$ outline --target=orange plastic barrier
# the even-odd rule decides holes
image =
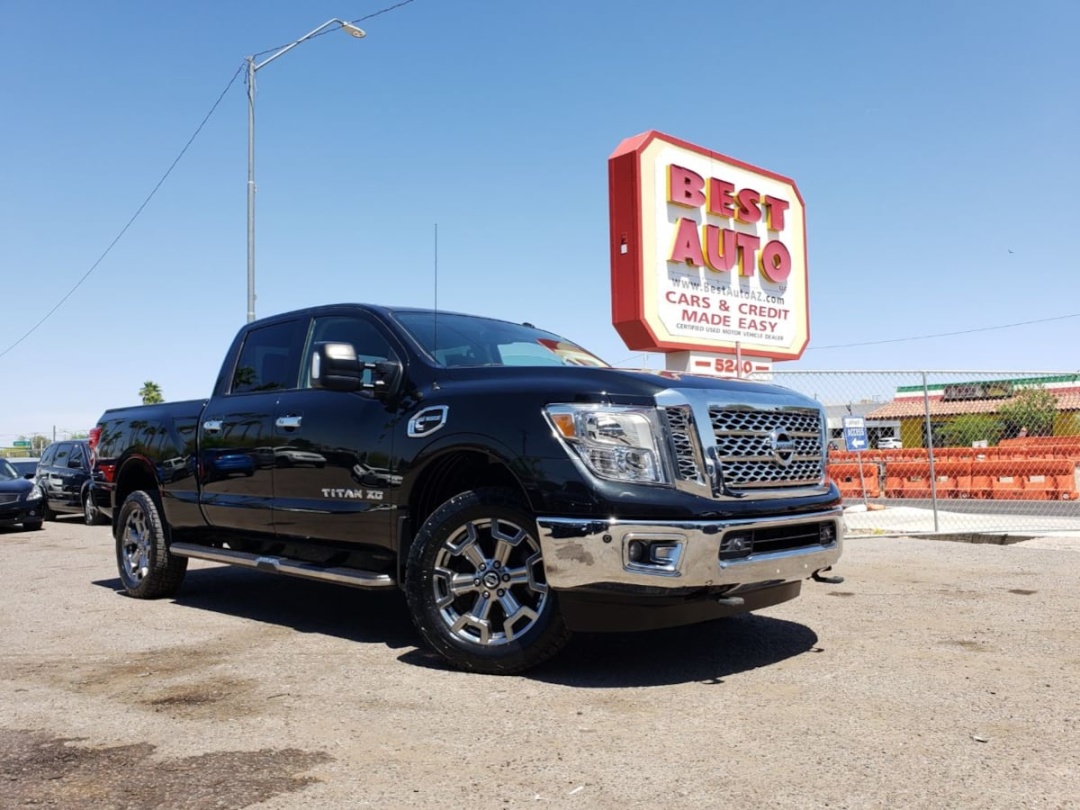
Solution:
[[[936,494],[940,498],[970,498],[971,476],[972,464],[970,460],[943,460],[934,464],[934,470]]]
[[[1037,436],[1002,440],[999,444],[999,448],[1003,451],[1025,452],[1029,457],[1034,456],[1048,457],[1067,460],[1075,460],[1080,459],[1080,436]]]
[[[930,470],[928,462],[918,461],[887,461],[885,468],[885,476],[886,480],[885,491],[886,497],[901,498],[930,498]]]
[[[1054,473],[1055,479],[1054,495],[1057,500],[1080,500],[1080,493],[1077,488],[1076,475],[1077,466],[1074,460],[1065,460],[1057,462],[1060,466]]]
[[[1080,446],[1080,435],[1062,435],[1060,436],[1033,436],[1004,439],[999,442],[999,446],[1006,447],[1041,447],[1070,446],[1075,447]]]
[[[934,449],[934,454],[935,460],[947,461],[968,459],[969,461],[978,449],[965,447],[945,447]]]
[[[862,468],[862,475],[860,480],[860,467],[858,463],[852,464],[830,464],[827,469],[828,475],[837,485],[843,498],[863,498],[865,486],[865,497],[881,497],[878,465],[873,463],[863,463]]]
[[[989,497],[1000,500],[1076,500],[1079,496],[1076,485],[1076,464],[1068,459],[1028,459],[1021,460],[997,460],[977,461],[972,464],[973,481],[972,486],[973,497]]]

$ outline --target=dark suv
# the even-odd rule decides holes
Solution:
[[[51,520],[61,513],[75,513],[82,514],[87,525],[96,525],[104,521],[91,493],[92,475],[92,459],[87,440],[71,440],[52,443],[44,452],[38,465],[36,481],[45,497],[43,508],[45,519]]]

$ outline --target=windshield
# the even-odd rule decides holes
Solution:
[[[558,336],[531,326],[459,314],[424,312],[395,312],[395,318],[438,363],[445,367],[476,366],[579,366],[608,367],[607,363],[579,346]]]
[[[21,477],[12,465],[6,459],[0,459],[0,481],[17,479]]]

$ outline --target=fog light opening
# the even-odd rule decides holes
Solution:
[[[831,522],[821,523],[819,530],[819,538],[820,544],[825,546],[833,544],[836,540],[836,530],[834,524]]]
[[[672,537],[654,538],[637,538],[626,540],[625,551],[625,564],[636,571],[672,575],[677,574],[683,549],[684,541]]]

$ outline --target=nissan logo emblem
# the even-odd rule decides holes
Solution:
[[[770,436],[772,454],[777,463],[782,466],[786,466],[790,464],[794,456],[796,449],[796,441],[786,433],[782,431],[774,431]]]

